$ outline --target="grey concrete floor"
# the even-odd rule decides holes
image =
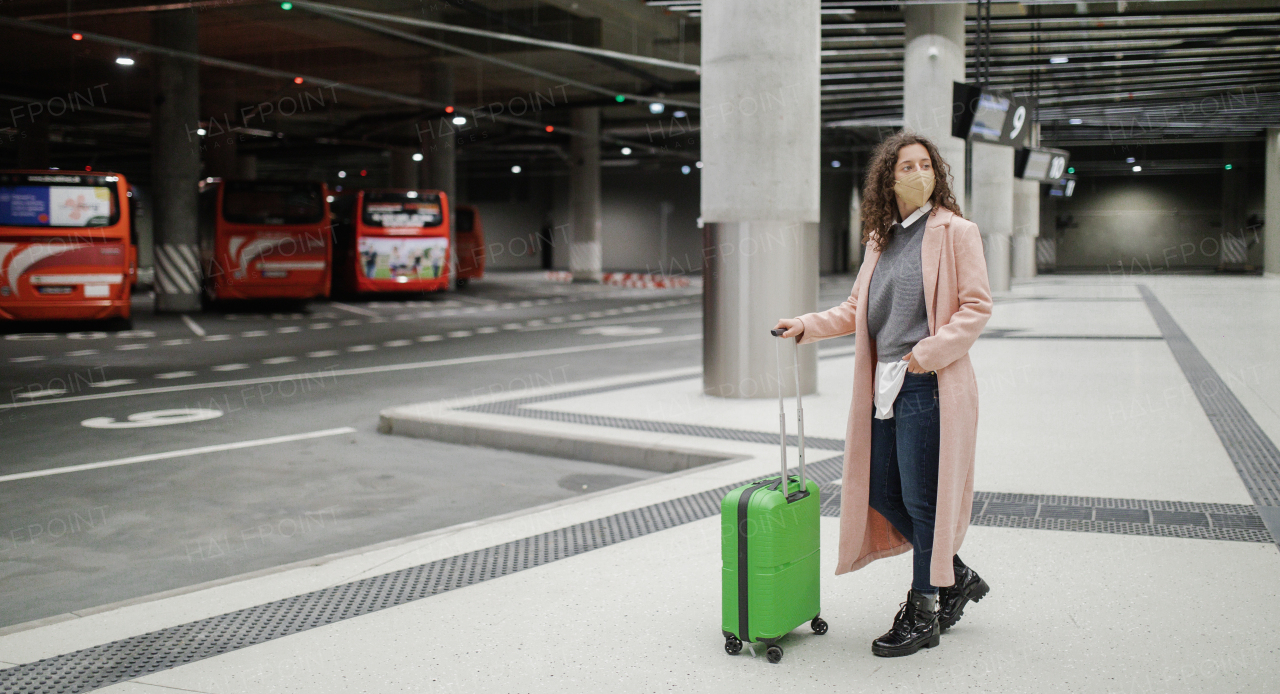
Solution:
[[[700,364],[701,298],[696,289],[642,290],[575,286],[493,276],[456,293],[312,303],[301,306],[236,306],[191,317],[194,327],[177,316],[152,314],[146,296],[138,296],[133,332],[104,332],[96,325],[7,325],[0,329],[0,476],[345,427],[353,433],[0,482],[0,627],[278,566],[559,500],[650,477],[649,471],[382,435],[376,432],[378,410],[389,406]],[[213,410],[219,416],[201,421],[141,428],[93,428],[84,421],[129,422],[131,417],[178,408]],[[850,278],[823,278],[823,307],[847,297]]]

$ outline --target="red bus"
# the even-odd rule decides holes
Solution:
[[[457,285],[464,286],[472,279],[479,279],[483,277],[485,262],[485,248],[482,222],[477,207],[466,205],[459,205],[456,209],[456,223],[455,234],[458,256],[458,266]]]
[[[335,245],[334,282],[340,290],[349,293],[374,292],[421,292],[447,289],[449,249],[448,243],[449,227],[447,198],[442,191],[398,189],[369,189],[335,200]]]
[[[331,218],[325,184],[313,182],[243,181],[215,179],[201,183],[200,204],[200,245],[205,274],[203,298],[208,302],[230,299],[304,299],[328,296],[330,289],[330,270],[332,247],[330,240]]]
[[[131,287],[136,276],[136,248],[129,200],[131,192],[125,177],[112,173],[80,173],[46,170],[38,171],[0,171],[0,320],[119,320],[127,324],[130,318]]]

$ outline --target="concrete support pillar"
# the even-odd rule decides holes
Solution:
[[[414,189],[419,188],[418,165],[412,158],[414,150],[402,148],[395,148],[390,151],[390,187],[395,188],[403,188]]]
[[[904,124],[906,128],[933,141],[950,169],[952,189],[959,204],[964,205],[965,177],[965,141],[951,136],[953,82],[965,81],[965,2],[922,5],[906,5],[903,9],[905,25],[904,82]]]
[[[820,93],[819,84],[820,15],[818,0],[704,0],[702,7],[702,202],[704,267],[703,356],[704,393],[737,398],[776,397],[780,386],[775,374],[775,340],[768,332],[780,318],[797,316],[817,309],[820,189],[819,180]],[[800,349],[800,386],[806,394],[816,391],[816,349]],[[795,378],[788,367],[781,382],[782,392],[794,396]],[[790,363],[791,344],[783,344],[784,365]]]
[[[456,248],[456,187],[456,139],[445,126],[448,122],[443,120],[439,127],[426,129],[425,134],[420,134],[424,159],[419,170],[419,183],[422,187],[443,191],[447,197],[450,215],[449,244],[449,289],[455,289],[457,269]],[[454,101],[454,73],[452,64],[436,63],[428,66],[424,78],[424,97],[451,105]]]
[[[862,177],[860,173],[855,173],[850,202],[850,218],[848,243],[848,266],[842,270],[849,273],[856,273],[861,266],[863,249],[861,239],[862,230],[861,213],[861,193]]]
[[[228,178],[235,178],[237,173],[237,133],[233,132],[237,118],[235,83],[229,78],[207,86],[204,91],[204,103],[202,109],[207,132],[203,139],[202,148],[204,159],[204,175],[209,177]]]
[[[572,128],[580,133],[571,139],[570,190],[572,244],[570,248],[570,270],[574,282],[600,282],[602,278],[602,255],[601,240],[602,218],[600,170],[600,110],[596,107],[575,109],[572,113]]]
[[[1264,161],[1265,170],[1264,177],[1265,192],[1264,213],[1264,272],[1270,276],[1280,277],[1280,128],[1273,127],[1266,130],[1265,154]]]
[[[156,266],[156,310],[162,312],[187,312],[200,310],[201,273],[198,260],[197,203],[197,182],[200,176],[200,138],[196,133],[199,123],[199,79],[197,62],[158,55],[154,56],[151,129],[153,200]],[[152,44],[197,53],[197,14],[192,10],[171,10],[152,13]]]
[[[1010,245],[1014,225],[1013,202],[1014,192],[1013,158],[1014,152],[1012,147],[975,142],[972,145],[972,209],[969,216],[978,226],[983,238],[990,285],[992,292],[1007,291],[1010,286],[1011,250]]]

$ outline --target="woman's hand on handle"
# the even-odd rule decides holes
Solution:
[[[804,326],[802,322],[795,318],[781,318],[778,322],[774,329],[785,329],[785,332],[779,337],[788,338],[798,338],[804,331]]]

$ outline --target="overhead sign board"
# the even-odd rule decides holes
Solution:
[[[1027,147],[1015,151],[1015,176],[1028,180],[1045,181],[1052,181],[1062,178],[1067,172],[1067,166],[1070,155],[1068,151],[1060,149]]]
[[[1025,144],[1030,127],[1031,104],[1028,100],[1000,90],[984,89],[978,85],[953,83],[953,103],[952,136],[995,144],[1020,147]]]

